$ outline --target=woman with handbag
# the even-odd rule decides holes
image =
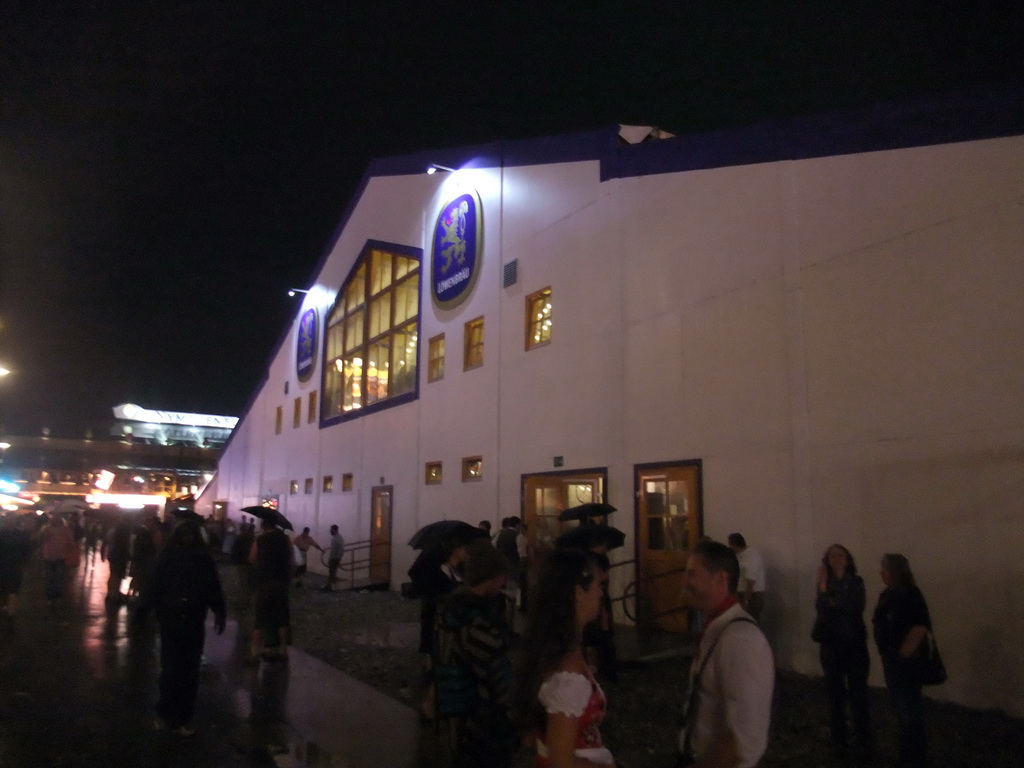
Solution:
[[[820,644],[820,659],[825,678],[830,714],[830,727],[833,746],[837,754],[842,755],[847,751],[848,733],[846,706],[849,699],[857,750],[864,757],[870,751],[871,739],[867,684],[869,669],[866,628],[863,616],[866,602],[864,580],[858,575],[853,557],[843,545],[833,544],[825,552],[818,570],[815,620],[813,640]]]
[[[925,765],[927,744],[923,716],[922,685],[918,673],[917,656],[931,629],[931,621],[925,600],[913,577],[907,558],[901,554],[885,554],[881,563],[881,576],[885,588],[881,594],[873,616],[874,636],[882,662],[889,698],[897,719],[900,765],[909,768],[919,768]]]

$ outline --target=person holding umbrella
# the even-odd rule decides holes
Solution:
[[[250,652],[250,663],[257,663],[261,657],[266,660],[282,660],[287,658],[287,647],[290,643],[290,602],[289,587],[294,571],[293,547],[287,535],[277,526],[286,524],[290,529],[291,525],[278,511],[269,508],[263,513],[255,512],[251,507],[244,510],[261,517],[261,532],[254,541],[249,559],[253,569],[254,593],[254,619]]]
[[[452,591],[462,582],[462,569],[467,557],[467,545],[477,539],[488,537],[486,533],[465,522],[444,520],[426,526],[410,539],[409,545],[422,551],[408,571],[414,591],[421,599],[419,652],[425,656],[424,662],[428,687],[424,700],[420,707],[421,715],[429,721],[435,716],[434,691],[431,660],[434,650],[434,626],[439,600]]]

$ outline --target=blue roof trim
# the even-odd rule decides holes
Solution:
[[[719,130],[618,148],[602,158],[601,180],[790,160],[797,160],[985,139],[1024,134],[1024,94],[1004,94],[961,95],[917,103],[880,104],[869,108]]]

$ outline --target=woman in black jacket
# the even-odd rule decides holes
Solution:
[[[912,575],[907,558],[900,554],[887,554],[882,557],[881,576],[886,589],[881,593],[873,618],[874,635],[882,663],[890,701],[897,719],[900,759],[900,765],[910,768],[919,768],[925,765],[926,753],[926,736],[923,720],[922,689],[914,671],[914,659],[923,641],[931,629],[931,621],[925,600]]]
[[[820,660],[824,672],[829,703],[831,736],[836,751],[843,754],[847,747],[847,698],[850,705],[857,748],[863,752],[869,751],[871,738],[867,683],[869,668],[866,627],[863,617],[866,599],[863,579],[858,575],[853,557],[843,545],[834,544],[825,551],[818,572],[816,606],[815,640],[820,643]]]

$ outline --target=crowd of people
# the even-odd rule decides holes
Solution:
[[[522,520],[510,516],[493,539],[483,525],[449,537],[421,553],[409,574],[421,605],[420,651],[425,657],[426,694],[420,708],[421,718],[436,738],[441,766],[509,766],[523,743],[533,750],[537,768],[615,766],[614,756],[603,743],[600,726],[610,705],[599,681],[613,681],[618,671],[608,583],[610,540],[607,526],[582,524],[558,539],[554,550],[545,554],[530,594],[529,616],[521,636],[514,631],[516,610],[527,611],[527,555]],[[109,567],[107,602],[111,609],[129,603],[136,624],[155,613],[161,637],[159,692],[156,726],[190,735],[208,612],[218,633],[224,630],[227,610],[213,553],[219,551],[238,569],[242,605],[254,608],[250,662],[284,660],[290,643],[290,588],[305,586],[307,558],[315,548],[329,561],[326,588],[331,590],[345,546],[334,525],[325,548],[306,529],[291,538],[271,519],[231,525],[214,540],[194,512],[165,520],[125,516],[109,525],[79,515],[7,516],[0,525],[0,612],[14,616],[24,571],[35,549],[41,561],[47,600],[53,605],[64,596],[71,573],[105,560]],[[766,589],[763,557],[736,532],[725,544],[703,538],[690,553],[684,580],[699,634],[690,673],[688,702],[678,740],[680,766],[755,766],[767,749],[775,671],[772,651],[759,623]],[[869,764],[876,748],[868,700],[869,661],[866,589],[849,549],[835,543],[824,552],[816,576],[816,619],[811,637],[819,645],[833,751]],[[897,726],[900,765],[915,768],[926,764],[927,749],[922,704],[922,657],[931,644],[931,618],[906,556],[888,553],[881,558],[882,590],[872,617],[873,635]]]
[[[599,681],[613,680],[616,668],[607,594],[609,564],[600,526],[581,526],[573,536],[563,536],[544,559],[523,637],[512,632],[507,585],[518,564],[486,536],[473,541],[447,540],[436,560],[421,557],[409,574],[423,601],[420,650],[430,657],[429,686],[420,713],[436,734],[441,766],[508,766],[522,743],[534,750],[536,768],[614,766],[616,761],[602,739],[600,726],[609,704]],[[737,533],[725,544],[703,538],[695,547],[686,566],[685,583],[691,606],[700,617],[698,642],[691,666],[685,715],[678,737],[679,766],[756,766],[767,750],[775,676],[774,655],[757,619],[764,607],[765,578],[763,558]],[[817,576],[816,619],[813,638],[820,646],[834,755],[868,766],[878,760],[866,694],[869,665],[865,588],[849,550],[836,543],[825,552]],[[871,622],[897,727],[899,764],[911,768],[925,766],[927,749],[922,712],[921,658],[932,628],[927,606],[903,554],[886,554],[881,561],[882,590]]]

